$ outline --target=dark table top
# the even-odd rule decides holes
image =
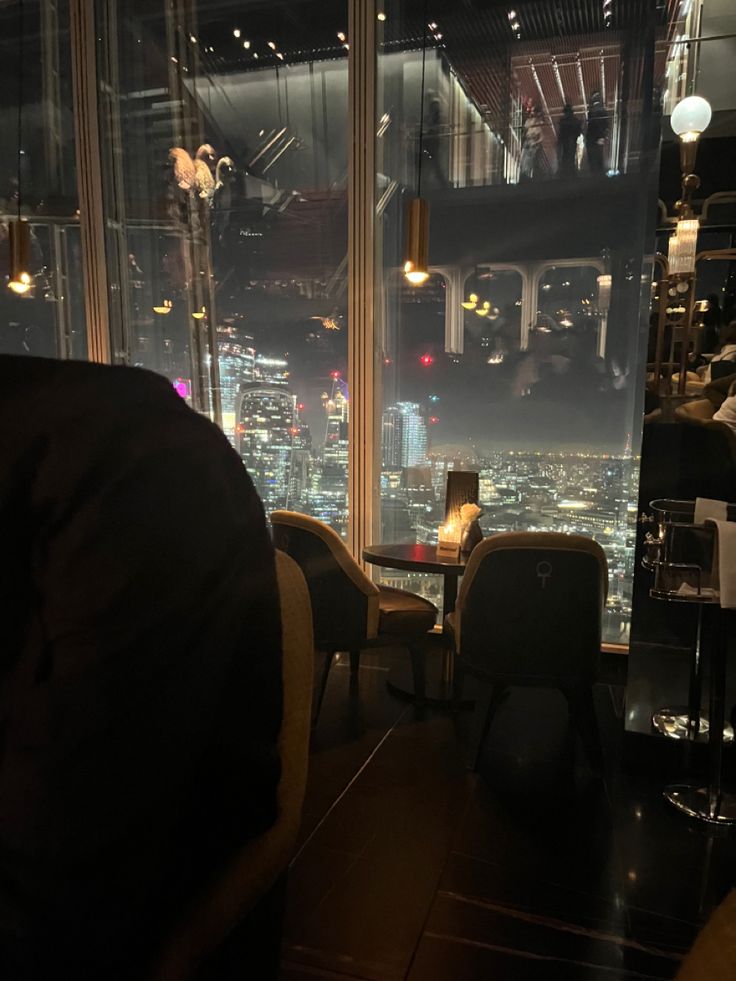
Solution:
[[[366,547],[363,551],[363,560],[380,567],[431,573],[447,576],[460,576],[465,572],[466,557],[462,555],[453,560],[438,558],[436,546],[427,544],[379,544]]]

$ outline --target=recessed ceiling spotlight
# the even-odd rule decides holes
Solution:
[[[276,43],[272,41],[268,41],[268,46],[271,50],[275,51],[276,49]]]
[[[344,32],[340,31],[338,32],[337,33],[337,37],[339,41],[344,43],[346,40],[346,36]]]
[[[233,30],[233,36],[236,38],[240,38],[241,34],[241,29],[237,28]]]
[[[438,26],[435,22],[431,22],[428,26],[431,31],[436,31]]]
[[[254,52],[253,57],[256,61],[259,57],[259,56],[257,52]]]
[[[387,16],[384,12],[379,12],[377,15],[377,19],[382,22],[386,22]]]
[[[249,50],[251,46],[251,42],[248,40],[243,41],[243,46],[245,50]]]
[[[276,57],[283,61],[284,59],[284,55],[280,52],[276,52]]]

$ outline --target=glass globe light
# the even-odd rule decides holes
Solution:
[[[689,96],[679,102],[673,110],[671,117],[671,126],[676,135],[686,142],[695,141],[705,130],[711,121],[712,113],[711,107],[707,100],[699,96]]]

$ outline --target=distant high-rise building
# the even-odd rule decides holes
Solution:
[[[405,468],[426,465],[428,444],[427,425],[419,404],[411,402],[399,402],[389,407],[383,412],[383,465],[385,469]]]
[[[243,390],[236,426],[237,448],[263,502],[266,512],[290,506],[290,492],[292,488],[292,474],[295,437],[299,434],[299,427],[295,425],[295,397],[286,388],[254,382]]]
[[[337,389],[333,396],[326,402],[327,420],[323,460],[325,466],[334,467],[347,468],[348,462],[349,437],[348,433],[349,421],[349,404],[348,400],[341,390]]]
[[[220,331],[218,335],[218,348],[219,370],[223,430],[230,440],[235,445],[235,435],[236,417],[243,388],[254,381],[256,354],[252,336],[239,337],[231,332]]]
[[[271,357],[258,353],[255,358],[254,373],[254,380],[259,383],[277,387],[288,387],[290,375],[288,361],[282,358]]]

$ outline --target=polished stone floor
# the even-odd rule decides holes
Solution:
[[[417,719],[411,706],[387,692],[385,682],[398,653],[364,656],[357,691],[344,664],[333,669],[319,726],[314,735],[300,849],[291,867],[281,981],[441,981],[498,981],[672,978],[702,921],[736,881],[736,840],[722,832],[710,834],[670,809],[661,797],[662,779],[655,773],[628,775],[620,770],[623,700],[620,663],[612,658],[607,665],[609,682],[596,687],[597,710],[606,752],[605,781],[594,776],[570,731],[563,697],[553,692],[515,690],[499,710],[476,775],[466,772],[463,756],[471,712],[454,721],[438,708]]]

